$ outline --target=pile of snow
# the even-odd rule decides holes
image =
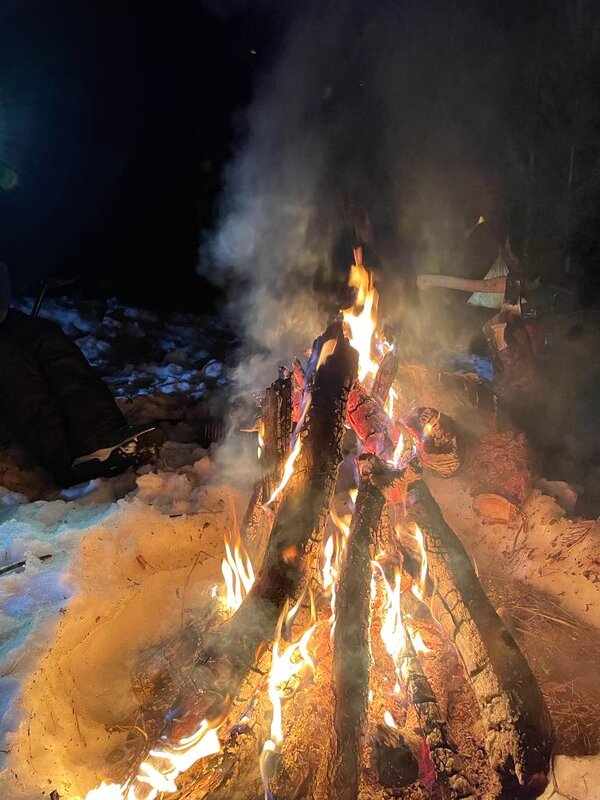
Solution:
[[[166,443],[162,471],[140,470],[141,474],[85,485],[69,499],[19,505],[5,511],[0,526],[3,562],[26,560],[24,569],[1,576],[0,623],[0,732],[3,738],[0,750],[8,753],[0,783],[4,798],[39,798],[53,788],[66,798],[79,798],[106,777],[111,764],[127,745],[127,729],[139,702],[132,690],[131,673],[141,650],[162,642],[188,622],[201,593],[221,582],[220,566],[224,537],[241,513],[243,499],[228,488],[209,485],[213,462],[197,445]]]
[[[48,298],[44,302],[41,315],[58,323],[67,334],[74,339],[90,363],[104,374],[115,396],[128,399],[138,396],[184,393],[191,399],[199,399],[205,395],[209,387],[226,384],[222,362],[213,357],[227,333],[213,318],[209,322],[191,314],[173,314],[168,320],[161,320],[149,311],[125,306],[113,298],[104,303],[75,301],[64,297],[59,299]],[[16,304],[23,311],[29,314],[34,300],[25,299]]]
[[[95,480],[60,492],[16,442],[0,446],[0,767],[0,798],[40,798],[55,789],[66,798],[80,797],[104,778],[113,753],[126,746],[128,716],[139,703],[131,691],[131,669],[139,652],[186,624],[201,587],[219,582],[224,533],[232,527],[236,494],[210,484],[218,481],[209,452],[199,445],[199,431],[213,409],[222,414],[222,389],[228,381],[223,361],[228,345],[226,334],[214,321],[177,313],[165,321],[142,309],[129,308],[112,299],[104,303],[61,300],[46,299],[42,315],[58,323],[107,382],[130,423],[161,418],[173,421],[164,428],[168,437],[155,464],[109,480]],[[18,306],[27,313],[33,302],[24,299]]]

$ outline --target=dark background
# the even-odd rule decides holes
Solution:
[[[4,2],[0,12],[0,184],[9,182],[0,192],[0,258],[9,264],[16,292],[36,287],[38,278],[48,274],[76,276],[78,290],[89,296],[117,295],[141,304],[202,310],[210,301],[214,291],[195,274],[199,230],[210,223],[223,165],[230,156],[236,111],[248,102],[253,73],[265,41],[271,38],[278,23],[276,14],[257,16],[240,7],[233,17],[222,18],[189,0],[156,4],[108,0]],[[13,187],[12,170],[19,178]]]
[[[305,3],[178,1],[172,4],[64,0],[4,0],[0,12],[0,258],[9,264],[17,292],[32,288],[46,274],[75,275],[79,292],[94,297],[113,295],[160,309],[209,309],[219,293],[195,272],[200,234],[214,223],[224,165],[245,136],[245,110],[257,79],[274,70],[293,18],[301,17]],[[379,154],[391,135],[407,184],[426,173],[433,189],[460,209],[465,225],[483,211],[501,236],[509,221],[533,273],[574,288],[582,305],[598,304],[600,293],[599,247],[600,165],[600,67],[599,4],[590,0],[560,0],[494,3],[451,0],[357,3],[340,1],[311,5],[334,8],[346,25],[337,59],[335,92],[322,115],[325,133],[331,115],[331,187],[343,186],[349,198],[361,193],[377,238],[418,266],[425,212],[399,192]],[[392,56],[400,54],[409,100],[393,113],[379,103],[374,66]],[[494,254],[495,243],[474,241],[458,268],[481,277],[483,260]],[[392,24],[381,52],[370,42],[363,58],[351,59],[375,17],[386,31],[386,14]],[[335,127],[353,105],[355,113],[352,124]],[[348,53],[349,69],[338,69]]]

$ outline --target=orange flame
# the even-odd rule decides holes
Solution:
[[[384,407],[384,409],[392,421],[394,420],[394,406],[395,402],[398,398],[398,395],[392,385],[389,390],[388,395]]]
[[[274,501],[284,489],[289,481],[293,473],[296,460],[300,452],[302,445],[302,440],[299,435],[296,439],[294,446],[286,461],[280,483],[273,492],[271,496],[264,505],[266,507],[273,503]]]
[[[401,432],[398,439],[391,462],[392,466],[398,468],[401,463],[404,450],[404,436],[402,432]]]
[[[332,635],[335,625],[336,585],[340,569],[342,557],[350,531],[351,513],[340,517],[332,507],[329,514],[337,529],[327,538],[324,546],[322,574],[323,578],[323,589],[331,592],[330,603],[331,614],[329,619]],[[355,490],[350,490],[351,499]]]
[[[194,735],[183,739],[173,747],[157,750],[151,750],[146,760],[142,763],[138,774],[132,783],[122,785],[102,782],[99,786],[87,793],[85,800],[154,800],[162,792],[173,793],[177,791],[176,780],[180,774],[188,769],[200,759],[214,754],[220,751],[220,744],[217,733],[218,728],[211,725],[208,721],[204,720]]]
[[[387,709],[384,713],[383,718],[386,725],[391,728],[396,729],[397,725],[391,713]]]
[[[358,380],[364,381],[367,376],[376,374],[378,366],[377,362],[373,359],[372,354],[377,325],[378,294],[373,285],[373,273],[367,269],[362,264],[356,263],[350,267],[348,285],[356,289],[355,300],[353,306],[342,311],[343,320],[346,326],[351,345],[359,352]]]
[[[297,641],[292,643],[284,650],[280,650],[282,630],[291,628],[301,600],[289,611],[285,607],[279,621],[277,639],[273,647],[271,667],[268,682],[268,695],[272,708],[270,735],[264,743],[259,760],[260,769],[266,798],[270,797],[269,784],[274,773],[275,763],[274,756],[282,745],[284,737],[282,723],[282,700],[290,698],[299,687],[303,674],[314,674],[315,665],[308,648],[309,642],[316,626],[315,622],[307,629]]]
[[[255,577],[251,561],[245,550],[239,536],[233,548],[227,540],[225,546],[225,557],[222,562],[221,568],[226,587],[226,595],[225,602],[228,610],[235,611],[241,605],[244,598],[254,583]]]
[[[417,653],[426,653],[431,652],[431,649],[425,644],[419,631],[414,631],[409,628],[408,631],[414,648]]]
[[[265,450],[264,433],[264,423],[261,418],[258,424],[257,437],[257,456],[260,461]]]
[[[319,358],[316,367],[317,371],[328,359],[335,351],[337,346],[337,339],[333,338],[325,341],[322,346],[319,354]]]
[[[425,591],[428,568],[428,564],[427,555],[425,547],[424,535],[418,525],[416,523],[415,526],[414,537],[418,544],[420,553],[420,570],[418,587],[422,595]]]

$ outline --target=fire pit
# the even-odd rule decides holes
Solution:
[[[538,796],[546,784],[553,741],[552,725],[542,695],[523,655],[486,596],[470,559],[423,481],[424,425],[438,425],[441,417],[429,412],[421,428],[405,424],[395,413],[397,358],[377,327],[377,292],[357,249],[349,283],[356,288],[356,301],[315,340],[305,369],[297,359],[266,391],[257,428],[259,457],[264,475],[255,487],[239,532],[227,543],[223,569],[226,592],[209,591],[195,623],[159,654],[150,652],[139,665],[136,683],[142,704],[155,710],[156,724],[118,782],[104,784],[88,794],[88,799],[152,800],[169,791],[179,798],[302,798],[350,800],[356,798],[521,798]]]

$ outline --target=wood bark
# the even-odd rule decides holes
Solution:
[[[464,445],[457,426],[449,416],[432,407],[426,406],[420,406],[406,420],[406,425],[420,443],[421,458],[423,465],[443,477],[450,477],[458,471],[463,463],[464,451]]]
[[[382,466],[373,455],[358,459],[361,476],[356,503],[337,589],[333,663],[334,719],[331,763],[329,769],[330,798],[337,800],[357,800],[359,787],[361,759],[367,714],[370,667],[370,639],[371,605],[370,598],[371,560],[374,556],[375,542],[385,501],[382,491],[371,479],[374,466],[382,473]]]
[[[264,450],[262,462],[263,470],[263,495],[266,501],[271,495],[281,479],[284,464],[289,452],[292,429],[292,382],[291,375],[282,375],[267,388],[263,402],[261,415],[264,445]]]
[[[486,748],[493,766],[499,771],[505,783],[510,785],[515,797],[524,797],[546,786],[554,737],[551,720],[539,687],[526,660],[485,594],[463,545],[447,523],[424,481],[416,480],[411,485],[410,515],[425,534],[430,579],[436,589],[429,602],[433,614],[456,646],[480,706],[482,720],[486,730]]]
[[[448,789],[450,800],[477,800],[473,788],[463,772],[464,767],[456,745],[452,739],[428,679],[425,675],[409,634],[407,632],[403,668],[403,674],[407,691],[418,717],[438,777]]]
[[[350,393],[347,411],[347,422],[355,431],[367,451],[376,455],[385,461],[392,458],[397,440],[392,422],[381,404],[367,392],[360,382],[356,381]]]
[[[201,643],[195,666],[190,675],[189,690],[172,713],[176,721],[172,734],[178,739],[187,734],[204,718],[213,719],[226,713],[244,678],[275,633],[277,621],[287,599],[296,600],[303,588],[307,563],[316,553],[327,517],[342,456],[341,447],[348,393],[356,375],[358,356],[344,336],[341,323],[336,321],[315,341],[307,369],[306,382],[312,398],[302,433],[302,445],[293,474],[278,507],[263,561],[251,590],[235,614]],[[324,344],[335,339],[335,348],[317,369],[319,355]]]
[[[376,375],[374,381],[371,393],[382,405],[386,402],[389,392],[397,373],[399,364],[398,357],[391,351],[385,355],[380,364]]]

